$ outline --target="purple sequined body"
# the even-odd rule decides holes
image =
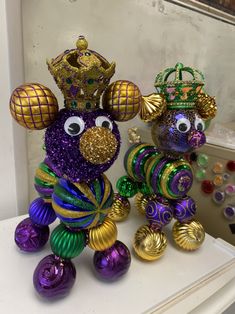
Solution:
[[[73,182],[79,182],[91,180],[97,178],[104,172],[109,169],[117,157],[120,149],[120,134],[117,125],[113,120],[110,115],[101,109],[91,112],[81,112],[70,109],[61,109],[56,120],[51,126],[47,128],[45,135],[45,143],[48,161],[57,169],[57,173],[61,173]],[[113,133],[118,143],[116,151],[113,157],[105,163],[99,164],[93,164],[85,159],[80,152],[79,145],[80,138],[83,133],[90,128],[95,127],[95,119],[100,116],[108,117],[112,121],[113,125],[112,133]],[[77,116],[83,119],[85,123],[85,127],[83,132],[77,136],[71,136],[65,132],[64,127],[65,121],[71,116]]]

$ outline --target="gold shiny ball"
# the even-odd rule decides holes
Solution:
[[[116,222],[125,220],[128,216],[130,212],[130,203],[128,199],[121,196],[117,193],[115,193],[112,206],[109,213],[108,212],[108,217],[114,221],[116,221]]]
[[[79,36],[78,41],[77,39],[76,45],[77,49],[81,51],[82,50],[86,50],[88,46],[88,43],[85,37],[83,36]]]
[[[214,118],[217,112],[217,108],[215,100],[215,98],[208,95],[204,93],[200,93],[197,98],[196,105],[196,107],[199,113],[203,119],[210,119]]]
[[[93,127],[84,132],[80,139],[80,144],[79,148],[81,153],[86,160],[94,164],[102,164],[107,162],[115,155],[117,148],[118,143],[116,138],[114,134],[110,130],[103,127]]]
[[[144,215],[146,214],[146,210],[145,209],[147,205],[150,200],[154,200],[156,199],[156,195],[155,194],[149,195],[145,195],[140,192],[138,192],[135,197],[134,201],[136,209],[137,209],[140,214]]]
[[[133,245],[135,253],[141,258],[148,261],[151,261],[159,259],[163,254],[163,253],[166,248],[167,244],[167,240],[165,235],[162,231],[158,230],[153,230],[147,225],[142,225],[137,231],[134,238],[134,242]]]
[[[57,100],[55,96],[50,89],[40,84],[36,83],[22,85],[15,89],[12,94],[10,100],[10,111],[13,118],[22,126],[29,129],[34,130],[38,130],[43,129],[47,127],[53,123],[56,118],[58,111],[58,105]]]
[[[151,95],[145,96],[142,97],[142,103],[140,111],[140,118],[145,122],[150,122],[158,118],[159,117],[166,111],[167,107],[165,98],[163,94],[152,93]]]
[[[93,228],[89,229],[88,236],[88,245],[91,249],[99,251],[102,251],[107,249],[113,245],[117,239],[117,229],[116,225],[110,218],[106,217],[103,223],[100,225]]]
[[[139,111],[142,100],[142,96],[138,87],[133,83],[128,81],[120,80],[109,85],[103,95],[103,109],[109,112],[115,120],[120,121],[127,121],[135,117]]]
[[[193,221],[186,223],[181,223],[178,221],[176,221],[173,227],[173,236],[174,240],[179,247],[185,250],[190,251],[195,250],[199,248],[203,242],[205,237],[205,232],[201,224],[197,221]]]

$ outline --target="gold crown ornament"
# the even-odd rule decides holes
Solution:
[[[109,84],[109,82],[115,71],[115,62],[110,63],[103,57],[95,51],[88,49],[88,43],[84,36],[79,36],[78,40],[77,40],[75,49],[66,50],[54,59],[48,60],[47,61],[48,68],[58,86],[64,95],[65,101],[65,107],[80,110],[90,111],[99,108],[100,96]]]

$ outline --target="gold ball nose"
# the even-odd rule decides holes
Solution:
[[[102,164],[107,162],[115,155],[117,148],[118,144],[117,140],[114,135],[110,130],[103,127],[94,127],[89,129],[81,136],[80,141],[80,151],[84,158],[88,161],[94,164]]]

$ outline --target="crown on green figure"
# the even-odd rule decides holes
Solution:
[[[194,109],[196,105],[195,103],[197,100],[198,96],[201,91],[204,84],[204,76],[200,71],[190,67],[186,67],[181,63],[177,63],[174,68],[168,68],[161,72],[156,76],[155,83],[154,85],[159,93],[164,94],[167,104],[167,109]],[[191,76],[191,78],[184,80],[184,75]],[[170,77],[174,74],[174,79],[170,81]]]

